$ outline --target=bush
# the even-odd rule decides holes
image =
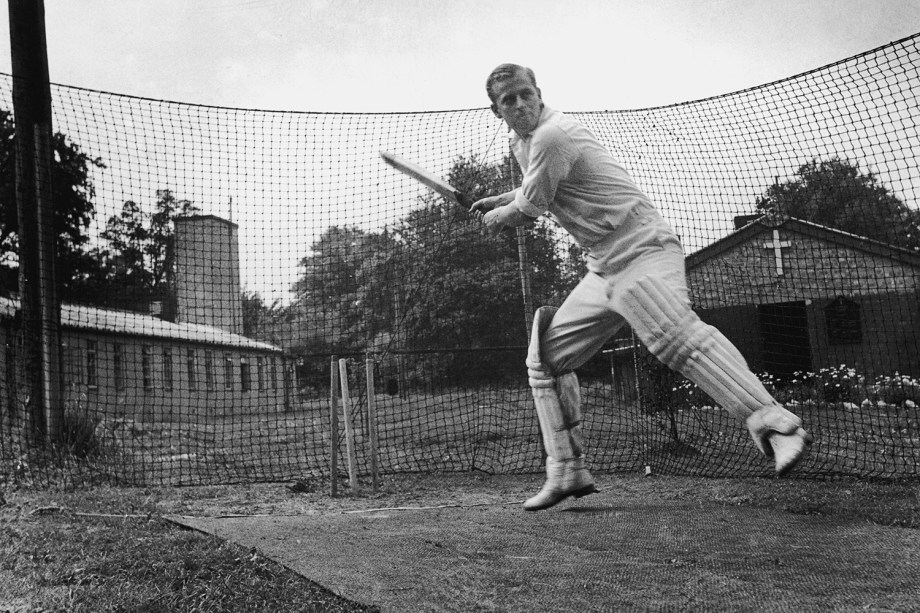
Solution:
[[[856,370],[841,364],[840,366],[821,369],[814,377],[814,386],[818,399],[830,403],[839,403],[843,402],[858,403],[865,398],[865,388],[864,377],[857,375]]]
[[[64,452],[77,458],[86,458],[94,455],[100,451],[100,444],[96,434],[96,422],[87,416],[70,411],[65,411],[62,422],[61,441],[61,447]]]
[[[877,402],[880,401],[886,404],[903,405],[908,402],[918,403],[920,399],[920,382],[908,376],[896,373],[891,376],[881,376],[876,378],[873,384],[868,387],[867,399]]]
[[[770,373],[758,373],[757,377],[771,394],[782,404],[807,404],[819,402],[829,404],[847,403],[860,404],[865,400],[890,405],[920,404],[920,381],[906,375],[895,374],[877,377],[872,384],[867,385],[865,377],[846,365],[821,369],[817,373],[797,372],[786,384],[780,384]],[[713,404],[712,400],[694,384],[685,379],[670,389],[678,404],[695,409]]]

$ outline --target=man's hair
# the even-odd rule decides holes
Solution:
[[[506,63],[498,66],[491,72],[486,82],[486,91],[491,101],[495,103],[494,87],[496,83],[513,78],[520,73],[524,74],[535,88],[537,87],[535,75],[532,69],[516,64]]]

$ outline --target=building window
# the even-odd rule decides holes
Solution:
[[[277,391],[278,387],[277,376],[277,358],[270,358],[271,361],[270,366],[270,377],[272,389],[273,391]]]
[[[97,363],[97,342],[94,340],[87,341],[86,358],[86,383],[87,387],[92,388],[98,387]]]
[[[862,342],[861,317],[861,310],[859,305],[855,302],[839,296],[825,308],[825,315],[828,343],[832,345],[854,343]]]
[[[115,343],[114,345],[113,360],[114,380],[115,390],[125,390],[125,368],[124,345],[120,343]]]
[[[143,389],[150,392],[153,388],[153,379],[151,353],[151,347],[146,345],[142,347],[141,354],[141,364]]]
[[[264,381],[264,358],[260,355],[257,359],[257,387],[260,392],[265,388]]]
[[[166,346],[163,350],[163,379],[164,387],[167,391],[171,391],[173,388],[173,356],[172,349]]]
[[[197,370],[195,350],[193,349],[187,349],[186,355],[189,389],[193,391],[197,389]]]
[[[206,390],[214,390],[214,374],[213,351],[205,351],[204,358]]]
[[[242,391],[249,391],[251,388],[251,379],[250,366],[246,357],[242,357],[240,363],[240,373],[241,387]]]
[[[230,354],[225,354],[224,361],[224,371],[225,385],[226,389],[233,389],[233,365],[232,358]]]

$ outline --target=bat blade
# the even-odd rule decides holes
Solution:
[[[465,194],[461,192],[439,177],[414,163],[391,153],[381,151],[380,155],[387,164],[401,172],[413,178],[454,203],[469,209],[471,204]]]

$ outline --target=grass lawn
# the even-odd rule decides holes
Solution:
[[[160,517],[163,504],[189,493],[180,489],[157,491],[101,488],[84,491],[7,492],[0,513],[0,611],[21,613],[129,611],[134,612],[208,611],[221,612],[279,611],[304,612],[351,612],[376,610],[349,602],[267,558],[209,536],[180,528]]]

